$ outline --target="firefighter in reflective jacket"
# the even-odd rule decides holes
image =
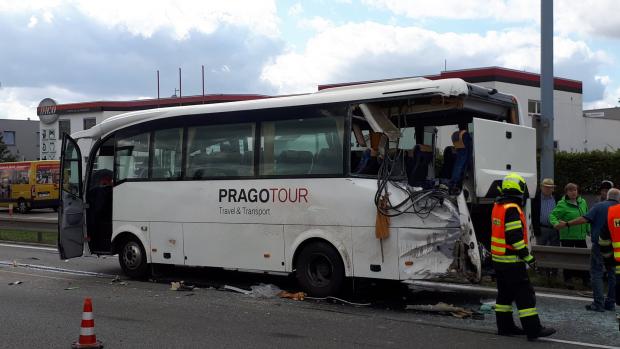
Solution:
[[[497,281],[496,320],[499,335],[527,335],[528,340],[534,340],[539,337],[551,336],[556,331],[551,328],[546,328],[541,325],[536,306],[535,294],[530,282],[526,269],[526,262],[531,267],[535,267],[535,259],[529,252],[527,245],[528,241],[527,225],[522,208],[525,191],[525,180],[519,175],[511,172],[503,179],[500,191],[502,195],[497,198],[492,211],[492,230],[491,253]],[[515,302],[523,329],[516,326],[513,319],[513,302]]]
[[[616,281],[616,304],[620,306],[620,285],[618,285],[618,281],[620,281],[620,204],[609,207],[607,221],[607,226],[602,228],[599,238],[599,244],[602,256],[604,257],[606,266],[611,268],[615,268]],[[610,189],[614,191],[618,189]]]

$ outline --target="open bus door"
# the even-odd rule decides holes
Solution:
[[[63,138],[62,146],[60,176],[60,199],[58,223],[58,248],[61,259],[67,259],[82,256],[84,247],[84,210],[81,153],[76,141],[69,136],[65,134]]]

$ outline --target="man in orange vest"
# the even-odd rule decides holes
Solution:
[[[616,283],[616,305],[620,305],[620,286],[618,282],[620,281],[620,204],[608,207],[607,226],[604,226],[599,235],[599,243],[601,254],[605,259],[607,267],[615,269]],[[610,189],[607,197],[620,197],[620,190],[616,189]]]
[[[525,181],[521,176],[515,173],[511,173],[504,177],[501,186],[502,195],[497,198],[492,211],[492,227],[491,250],[493,265],[496,272],[497,288],[496,315],[498,334],[507,336],[525,334],[529,340],[534,340],[539,337],[547,337],[556,332],[554,328],[546,328],[541,325],[536,306],[536,298],[528,276],[525,263],[535,268],[535,260],[528,250],[528,242],[527,223],[522,208],[526,188]],[[516,326],[513,319],[513,301],[517,306],[519,316],[523,329]]]

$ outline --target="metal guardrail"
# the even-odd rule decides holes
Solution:
[[[57,232],[57,226],[58,224],[56,219],[35,218],[29,217],[14,216],[12,217],[4,217],[0,218],[0,229],[21,230],[25,231],[48,232]]]
[[[580,248],[551,246],[545,246],[533,245],[531,248],[533,254],[536,259],[536,263],[538,267],[567,269],[576,270],[590,270],[590,262],[591,252],[590,248]]]

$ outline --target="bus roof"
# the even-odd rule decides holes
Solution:
[[[461,79],[455,78],[436,80],[431,80],[423,78],[407,78],[402,79],[330,88],[313,93],[225,103],[172,107],[144,110],[120,114],[109,118],[87,130],[77,132],[72,135],[73,139],[86,138],[97,138],[124,127],[148,121],[184,115],[196,115],[214,113],[309,105],[385,98],[425,96],[465,96],[470,95],[472,91],[491,90],[471,85]],[[494,93],[495,98],[502,94]],[[506,97],[512,96],[502,95]]]

